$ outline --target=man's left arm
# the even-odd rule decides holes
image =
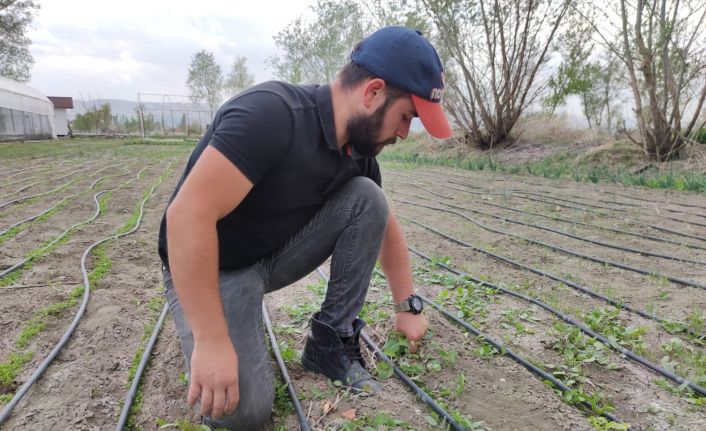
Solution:
[[[392,294],[394,305],[405,300],[414,293],[413,279],[408,248],[401,227],[391,208],[389,218],[380,254],[380,262]],[[424,314],[413,314],[409,312],[397,312],[395,319],[395,329],[404,334],[410,342],[409,347],[410,352],[414,353],[417,349],[417,343],[425,334],[427,327],[427,321]]]

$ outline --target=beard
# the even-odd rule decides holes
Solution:
[[[378,141],[380,132],[385,114],[391,102],[388,98],[385,103],[381,106],[372,114],[368,116],[364,115],[358,115],[350,119],[346,128],[348,136],[348,142],[353,149],[359,154],[364,157],[374,157],[378,155],[385,146],[396,143],[396,136],[383,141]]]

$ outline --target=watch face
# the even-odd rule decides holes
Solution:
[[[410,298],[410,308],[415,311],[421,311],[422,309],[422,302],[420,298],[415,296],[414,296]]]

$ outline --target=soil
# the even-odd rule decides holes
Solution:
[[[103,213],[92,222],[77,228],[53,251],[36,259],[10,286],[0,288],[0,364],[12,353],[32,352],[35,356],[22,367],[12,385],[0,389],[9,394],[24,382],[61,337],[78,309],[78,304],[44,319],[46,326],[24,349],[16,346],[19,334],[30,317],[53,304],[64,301],[71,290],[82,284],[79,263],[83,251],[93,242],[112,235],[127,222],[140,200],[160,176],[172,169],[147,203],[140,228],[133,234],[109,243],[105,251],[113,266],[92,289],[88,307],[70,341],[2,427],[9,430],[58,429],[99,430],[115,428],[129,384],[128,375],[134,355],[159,311],[152,305],[162,298],[161,264],[156,252],[156,238],[161,216],[185,164],[185,150],[151,145],[113,146],[106,154],[71,152],[64,157],[7,159],[0,162],[0,197],[33,182],[54,179],[83,167],[87,169],[60,180],[39,183],[0,202],[49,190],[74,179],[66,188],[40,199],[0,209],[0,231],[55,204],[64,197],[73,196],[45,220],[24,224],[19,233],[0,243],[0,268],[8,267],[73,225],[89,218],[96,210],[92,196],[100,190],[115,188]],[[587,312],[608,305],[559,283],[502,262],[472,248],[459,245],[409,221],[414,219],[471,245],[569,279],[595,291],[671,319],[683,319],[706,310],[706,291],[596,263],[485,229],[460,216],[400,202],[404,201],[458,211],[486,226],[594,256],[705,284],[706,266],[621,251],[470,211],[476,211],[565,231],[577,236],[706,263],[706,241],[655,230],[651,224],[706,238],[703,195],[605,184],[595,185],[483,172],[479,173],[437,168],[383,169],[383,180],[389,199],[402,224],[408,244],[431,256],[449,256],[454,268],[539,298],[579,320]],[[433,396],[444,399],[446,406],[490,430],[592,430],[585,413],[567,404],[536,376],[505,355],[479,356],[480,342],[430,308],[426,313],[431,328],[419,355],[401,358],[409,362],[438,359],[443,367],[425,372],[417,379]],[[615,370],[594,363],[584,367],[588,388],[604,395],[615,407],[614,414],[638,430],[705,430],[706,410],[654,384],[659,375],[617,354],[608,353]],[[313,429],[340,429],[344,413],[363,419],[383,412],[415,429],[440,429],[429,422],[430,410],[394,376],[382,381],[383,395],[375,397],[357,397],[337,388],[321,376],[305,371],[297,356],[286,365]],[[185,364],[172,320],[167,317],[143,380],[141,403],[134,419],[134,429],[154,430],[162,424],[197,422],[199,418],[186,403]],[[487,314],[478,323],[480,329],[538,365],[559,364],[563,359],[552,347],[557,341],[555,315],[510,295],[497,294],[487,305]],[[280,344],[301,352],[307,331],[306,319],[294,321],[290,307],[322,301],[307,286],[320,282],[315,272],[296,283],[266,296],[266,304]],[[659,347],[673,337],[653,321],[622,310],[619,317],[624,324],[646,327],[644,357],[659,364],[664,354]],[[367,303],[376,304],[389,316],[370,320],[366,332],[382,347],[394,327],[383,281],[370,288]],[[515,210],[529,211],[668,239],[696,246],[691,248],[559,221]],[[520,334],[503,324],[508,310],[530,311],[537,321],[525,322],[530,331]],[[290,411],[277,411],[267,429],[298,429],[297,417]],[[418,291],[432,300],[444,289],[419,276],[415,282]],[[414,257],[413,266],[441,274],[420,258]],[[691,367],[677,359],[677,370],[693,378]],[[456,351],[455,361],[443,362],[441,353]],[[684,340],[694,351],[704,353],[703,346]],[[110,176],[88,191],[90,184],[103,175]],[[378,361],[368,352],[366,358],[370,368]],[[461,391],[454,391],[462,375],[466,382]],[[336,408],[324,414],[323,405],[328,401]]]

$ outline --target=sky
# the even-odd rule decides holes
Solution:
[[[95,98],[137,100],[137,93],[162,93],[187,95],[186,82],[191,56],[202,48],[212,52],[225,74],[235,56],[246,56],[248,68],[254,73],[257,82],[273,79],[272,72],[267,65],[267,58],[279,54],[272,37],[296,18],[310,13],[309,5],[315,0],[204,0],[196,1],[166,0],[40,0],[40,9],[29,35],[33,42],[30,49],[35,60],[29,84],[47,96],[69,96],[79,99]]]

